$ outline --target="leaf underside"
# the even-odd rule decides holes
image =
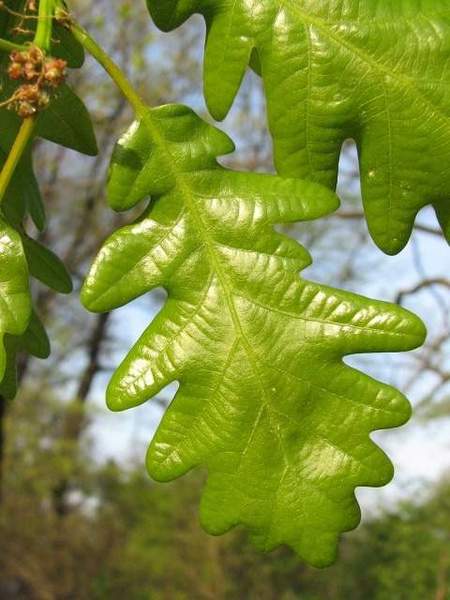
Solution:
[[[274,140],[275,160],[278,172],[282,175],[312,179],[335,189],[341,146],[346,139],[353,138],[358,146],[363,201],[369,229],[375,241],[386,253],[395,254],[407,244],[418,211],[426,205],[433,204],[447,240],[450,241],[450,168],[450,8],[447,0],[398,0],[391,2],[376,0],[259,0],[146,0],[154,21],[163,30],[174,29],[194,13],[203,14],[207,24],[204,78],[207,103],[213,116],[221,120],[227,113],[237,92],[248,64],[257,65],[263,77],[268,109],[269,127]]]
[[[208,532],[218,535],[241,523],[247,527],[256,547],[266,550],[288,543],[302,558],[319,567],[334,560],[339,533],[356,527],[360,517],[354,491],[358,485],[384,486],[392,477],[392,464],[369,437],[370,431],[402,425],[410,415],[409,403],[399,392],[351,368],[342,361],[345,355],[363,352],[408,350],[424,341],[423,323],[404,309],[303,280],[297,273],[311,263],[307,251],[295,241],[274,231],[275,224],[316,218],[337,208],[336,195],[318,184],[268,175],[236,173],[219,167],[215,158],[234,149],[228,137],[200,120],[191,110],[181,106],[168,106],[148,111],[120,140],[113,155],[108,186],[109,203],[117,210],[127,210],[148,196],[152,199],[139,220],[117,231],[105,242],[82,289],[82,302],[91,311],[106,311],[121,306],[159,286],[167,289],[168,301],[113,376],[106,393],[109,407],[121,411],[148,401],[174,380],[180,385],[149,448],[146,464],[153,479],[169,481],[198,466],[207,467],[208,480],[201,504],[201,521]]]

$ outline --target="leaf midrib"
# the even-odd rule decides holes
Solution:
[[[444,113],[416,88],[418,79],[411,79],[403,74],[391,69],[373,58],[361,49],[332,32],[325,21],[302,10],[295,4],[293,0],[280,0],[280,8],[286,7],[290,9],[298,15],[299,19],[305,26],[314,27],[326,37],[337,45],[343,48],[354,55],[360,60],[376,71],[380,72],[386,78],[397,79],[398,83],[402,84],[409,89],[409,92],[419,100],[442,120],[447,128],[450,129],[450,118]],[[439,81],[439,85],[446,85],[445,81]],[[429,84],[431,82],[427,81],[425,83]]]
[[[255,375],[263,397],[264,398],[253,429],[251,433],[250,440],[259,422],[266,407],[269,419],[272,423],[272,409],[270,405],[270,397],[267,392],[258,364],[250,343],[245,334],[234,301],[232,292],[227,284],[227,279],[214,248],[214,241],[209,234],[200,212],[197,208],[190,187],[185,180],[185,173],[176,168],[176,161],[168,148],[163,134],[152,118],[150,111],[143,111],[140,115],[154,142],[158,146],[165,160],[168,170],[172,175],[176,186],[182,195],[183,201],[195,224],[199,237],[203,242],[208,254],[212,268],[216,275],[224,294],[225,300],[232,320],[236,335],[241,341],[251,367]],[[288,464],[287,455],[283,445],[283,441],[278,432],[277,426],[272,424],[273,431],[277,436],[283,456],[284,463]]]

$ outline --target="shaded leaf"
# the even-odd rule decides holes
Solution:
[[[50,250],[28,236],[23,236],[23,245],[31,275],[52,289],[60,293],[67,294],[72,292],[73,286],[71,277],[62,261]]]
[[[228,112],[253,53],[253,65],[262,73],[267,100],[270,130],[274,140],[275,160],[279,174],[310,178],[333,188],[336,184],[339,156],[344,139],[355,138],[358,147],[363,198],[368,225],[374,240],[385,252],[393,254],[401,250],[408,241],[417,212],[428,203],[434,205],[446,236],[450,241],[449,201],[450,171],[447,167],[450,161],[450,12],[447,0],[405,0],[393,2],[374,0],[301,0],[249,2],[245,0],[146,0],[157,26],[165,30],[172,30],[195,12],[205,16],[208,30],[205,57],[205,92],[209,108],[215,118],[222,119]]]
[[[424,340],[424,327],[417,317],[401,308],[300,279],[297,272],[310,264],[309,253],[295,241],[274,231],[274,224],[317,218],[335,209],[339,203],[333,193],[317,184],[274,176],[233,172],[221,168],[214,159],[234,147],[225,135],[204,123],[186,107],[168,106],[146,112],[120,140],[113,156],[108,187],[109,201],[116,210],[127,209],[146,196],[152,199],[140,220],[115,232],[102,247],[82,290],[82,303],[92,311],[107,311],[123,305],[159,286],[168,290],[167,303],[129,353],[110,381],[106,399],[113,410],[127,409],[149,400],[174,380],[181,384],[150,446],[146,463],[151,476],[160,481],[169,481],[202,464],[208,471],[208,481],[201,504],[201,520],[207,531],[218,535],[241,523],[247,526],[257,547],[267,550],[286,543],[308,562],[321,567],[334,559],[339,534],[356,526],[361,515],[353,492],[358,485],[384,486],[392,477],[392,464],[369,437],[371,431],[400,425],[410,417],[409,402],[398,392],[345,365],[342,358],[348,354],[412,349]]]
[[[81,68],[84,62],[84,50],[81,44],[76,40],[68,29],[62,25],[55,22],[52,35],[54,41],[52,45],[51,54],[66,61],[69,68]]]
[[[91,156],[95,156],[98,152],[95,136],[89,114],[84,104],[72,90],[66,85],[62,85],[46,110],[42,111],[38,118],[36,131],[38,135],[57,144],[73,149],[81,153]]]
[[[31,299],[29,289],[27,264],[20,236],[13,228],[0,218],[0,382],[3,377],[5,368],[6,358],[3,340],[5,334],[20,335],[24,332],[28,324],[31,312]]]
[[[21,352],[25,352],[41,359],[46,359],[50,354],[50,343],[46,332],[38,316],[33,312],[31,316],[29,324],[25,332],[19,336],[14,336],[6,335],[4,340],[7,358],[4,376],[0,384],[0,395],[8,400],[12,400],[17,395],[17,355]]]

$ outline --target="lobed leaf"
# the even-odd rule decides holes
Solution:
[[[317,567],[332,562],[339,534],[356,526],[361,514],[353,492],[357,486],[384,486],[392,477],[392,463],[370,439],[370,432],[403,424],[411,414],[408,402],[399,392],[347,366],[342,359],[349,354],[412,349],[422,343],[425,330],[420,320],[404,309],[300,279],[298,272],[310,264],[309,253],[296,242],[273,230],[276,224],[316,218],[337,208],[337,196],[318,184],[275,176],[228,171],[217,164],[216,157],[233,149],[227,136],[204,123],[186,107],[168,106],[146,112],[120,140],[112,158],[108,190],[110,203],[116,210],[128,209],[147,196],[151,199],[139,221],[118,230],[105,242],[84,284],[81,301],[91,311],[107,311],[125,304],[155,288],[164,287],[169,295],[165,306],[143,334],[113,376],[106,393],[111,410],[129,409],[155,396],[171,382],[179,381],[179,389],[165,414],[147,453],[147,467],[152,478],[167,482],[198,466],[207,467],[208,481],[201,504],[201,520],[207,531],[218,535],[241,523],[247,527],[256,546],[266,551],[287,543],[303,558]]]
[[[275,161],[279,174],[313,179],[332,188],[336,185],[339,157],[342,144],[348,138],[354,138],[358,147],[364,208],[372,237],[386,253],[395,254],[407,244],[417,212],[428,203],[434,206],[446,237],[450,242],[450,172],[446,165],[450,162],[450,12],[447,0],[398,0],[393,3],[374,0],[265,0],[258,2],[237,0],[146,0],[154,21],[163,30],[174,29],[194,13],[203,14],[207,25],[204,76],[207,103],[213,116],[221,120],[230,108],[249,62],[262,73],[267,99],[270,132],[274,138]]]

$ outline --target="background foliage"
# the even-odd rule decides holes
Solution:
[[[431,330],[426,346],[409,357],[361,360],[374,375],[403,388],[415,400],[416,417],[398,440],[407,451],[397,451],[397,489],[378,510],[367,500],[370,516],[356,533],[344,539],[339,564],[322,572],[306,568],[286,549],[264,557],[252,549],[242,531],[218,539],[208,537],[198,526],[197,506],[202,478],[191,476],[177,483],[161,486],[149,482],[142,465],[145,444],[170,394],[163,391],[154,403],[127,418],[104,413],[102,392],[111,371],[148,322],[148,313],[161,307],[162,293],[156,292],[114,315],[89,316],[80,306],[77,294],[61,297],[35,282],[32,292],[49,332],[54,350],[48,364],[20,356],[19,373],[23,387],[14,404],[1,403],[0,599],[225,598],[286,599],[446,599],[450,597],[449,534],[450,529],[449,484],[444,472],[450,465],[447,447],[431,439],[433,417],[441,430],[448,433],[449,331],[447,281],[448,251],[429,211],[420,215],[411,244],[398,259],[386,259],[370,243],[360,209],[353,148],[347,143],[341,161],[340,189],[345,201],[342,211],[322,222],[286,228],[311,250],[316,262],[308,277],[389,300],[397,300],[420,313]],[[78,292],[88,266],[104,238],[125,220],[108,210],[104,197],[105,170],[114,141],[131,120],[126,104],[95,65],[88,61],[87,69],[73,74],[69,80],[93,113],[99,147],[105,150],[96,158],[87,158],[46,142],[38,142],[35,162],[51,222],[39,239],[66,259]],[[151,105],[181,100],[203,110],[197,91],[200,84],[199,62],[203,29],[199,20],[191,22],[181,31],[163,38],[150,26],[144,6],[134,2],[100,0],[95,4],[81,0],[72,3],[78,15],[129,74],[144,97]],[[223,161],[240,169],[271,168],[271,150],[265,130],[264,105],[256,79],[248,79],[225,126],[238,133],[238,152]],[[435,474],[423,483],[414,480],[401,495],[402,469],[418,457],[418,448],[429,449],[425,465]],[[384,447],[392,442],[390,437],[382,437]]]

